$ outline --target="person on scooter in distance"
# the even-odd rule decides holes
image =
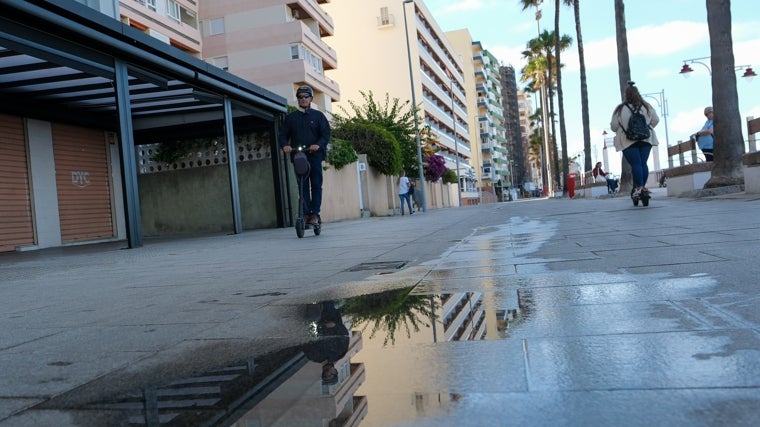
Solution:
[[[614,144],[617,152],[622,151],[624,157],[631,167],[633,182],[633,188],[631,194],[632,199],[637,200],[643,197],[651,197],[646,185],[649,172],[647,164],[652,147],[659,144],[653,128],[659,123],[659,118],[654,108],[643,99],[633,81],[629,81],[624,91],[623,102],[614,109],[609,127],[615,132]],[[626,128],[630,125],[629,120],[637,109],[645,116],[647,124],[651,132],[649,137],[637,140],[628,139]]]
[[[301,194],[305,204],[305,219],[307,224],[317,224],[321,223],[320,213],[322,197],[322,187],[323,177],[322,162],[325,158],[327,146],[331,137],[331,128],[325,115],[321,111],[310,108],[313,97],[313,89],[309,86],[301,86],[295,91],[299,109],[286,115],[281,126],[278,143],[284,153],[289,154],[296,148],[300,146],[307,147],[306,152],[310,167],[310,172],[304,183]]]

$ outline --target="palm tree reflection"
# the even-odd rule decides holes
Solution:
[[[395,344],[395,332],[403,329],[409,339],[412,332],[419,332],[420,327],[430,327],[435,321],[435,311],[440,305],[433,295],[410,295],[412,287],[406,287],[374,294],[364,295],[349,299],[342,308],[344,314],[351,317],[353,326],[363,332],[371,325],[372,330],[368,338],[372,339],[379,331],[386,330],[386,336],[383,342],[383,347],[389,343]]]

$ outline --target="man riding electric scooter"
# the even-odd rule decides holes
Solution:
[[[284,153],[288,154],[298,147],[305,147],[310,168],[309,173],[301,189],[301,198],[303,202],[306,224],[315,225],[321,224],[320,212],[322,197],[322,185],[323,179],[322,162],[325,158],[327,145],[331,136],[331,128],[325,115],[321,111],[310,108],[313,97],[313,89],[309,86],[301,86],[295,91],[299,109],[288,114],[283,121],[279,136],[279,145]]]

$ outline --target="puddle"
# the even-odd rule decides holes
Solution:
[[[102,382],[83,387],[48,401],[35,409],[62,410],[70,414],[73,424],[92,425],[95,420],[100,425],[193,426],[216,425],[247,426],[292,425],[353,425],[368,417],[370,404],[381,406],[385,373],[399,370],[386,364],[398,359],[396,367],[411,356],[425,362],[429,368],[443,369],[449,358],[419,359],[425,352],[414,355],[409,351],[418,345],[434,344],[439,341],[472,341],[505,337],[510,323],[518,320],[518,308],[496,307],[479,292],[436,294],[413,294],[413,286],[345,299],[288,307],[301,317],[305,339],[300,344],[261,354],[253,353],[235,363],[123,392],[109,393],[97,389]],[[413,393],[413,400],[428,401],[427,393]],[[371,376],[367,374],[368,364],[375,371]],[[391,357],[382,356],[385,350],[391,350]],[[374,386],[367,378],[380,379]],[[494,310],[487,316],[487,306]],[[109,381],[119,382],[117,375]],[[362,356],[365,346],[370,349]]]

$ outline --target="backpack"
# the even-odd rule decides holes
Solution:
[[[647,124],[646,117],[640,111],[643,105],[639,105],[634,111],[627,103],[626,106],[632,113],[628,122],[628,128],[622,127],[628,139],[634,141],[640,141],[648,139],[651,134],[649,125]]]

